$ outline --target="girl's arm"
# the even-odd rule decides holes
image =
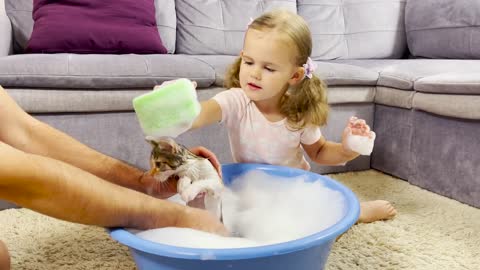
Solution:
[[[375,139],[375,134],[366,123],[365,120],[352,116],[349,120],[346,127],[343,132],[342,137],[342,143],[338,143],[327,141],[322,136],[316,143],[309,145],[302,144],[304,149],[312,160],[320,164],[327,165],[336,165],[343,164],[359,156],[360,154],[354,151],[349,147],[346,139],[353,135],[361,136],[373,140]]]
[[[322,165],[334,165],[343,164],[349,161],[354,159],[359,156],[359,154],[350,150],[344,148],[342,144],[328,141],[322,136],[318,141],[310,145],[302,144],[303,148],[309,157],[315,162]]]
[[[199,128],[219,122],[222,120],[222,111],[220,105],[213,99],[209,99],[209,100],[201,102],[201,111],[199,115],[195,120],[193,124],[191,129],[194,129]]]

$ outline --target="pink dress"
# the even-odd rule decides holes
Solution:
[[[246,163],[260,163],[285,166],[309,170],[310,166],[304,157],[304,153],[301,143],[308,145],[315,143],[321,138],[321,132],[319,127],[310,127],[296,131],[288,130],[286,123],[286,118],[277,122],[271,122],[265,118],[252,101],[247,97],[242,89],[238,88],[234,88],[217,94],[213,99],[220,105],[222,112],[222,118],[221,123],[227,127],[231,151],[235,162]]]

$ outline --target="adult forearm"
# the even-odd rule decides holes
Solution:
[[[33,125],[28,126],[28,143],[19,149],[24,151],[44,156],[63,161],[81,169],[89,172],[101,178],[120,185],[140,191],[144,189],[139,180],[144,172],[123,162],[103,154],[85,145],[68,135],[42,122],[35,120]]]
[[[324,165],[334,165],[343,164],[349,161],[354,159],[360,155],[354,152],[345,150],[341,143],[337,143],[329,141],[327,141],[323,146],[317,153],[314,159],[315,162]]]
[[[109,227],[114,226],[124,226],[142,229],[158,227],[171,226],[175,224],[178,213],[182,211],[180,206],[166,201],[156,199],[147,195],[106,182],[89,173],[62,162],[42,156],[27,154],[9,148],[9,160],[3,159],[0,163],[0,197],[20,205],[56,218],[79,223]]]
[[[0,141],[12,146],[25,152],[44,156],[63,161],[111,182],[135,189],[143,191],[143,188],[139,180],[143,172],[122,162],[102,154],[94,150],[83,144],[66,134],[34,118],[21,109],[15,101],[8,95],[4,89],[0,86],[0,122],[4,128],[0,130]]]

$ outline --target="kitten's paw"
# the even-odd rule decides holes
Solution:
[[[202,193],[206,193],[206,195],[211,196],[217,198],[219,197],[223,189],[223,186],[219,181],[215,180],[197,180],[190,185],[186,188],[181,191],[181,195],[185,202],[188,202],[196,198],[198,194]]]
[[[192,180],[188,177],[184,176],[179,179],[177,186],[177,192],[181,195],[182,199],[186,202],[190,201],[188,200],[187,200],[189,196],[188,195],[189,192],[186,192],[192,184]]]

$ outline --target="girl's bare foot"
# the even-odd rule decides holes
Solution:
[[[357,223],[368,223],[380,220],[385,220],[392,219],[396,214],[396,210],[390,202],[382,200],[377,200],[373,201],[364,202],[360,203],[360,215]]]
[[[1,240],[0,243],[0,270],[10,270],[10,258],[7,247],[6,246]]]

